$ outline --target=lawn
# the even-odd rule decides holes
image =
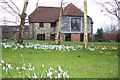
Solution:
[[[22,66],[23,64],[28,65],[30,62],[31,64],[31,65],[35,67],[34,73],[38,74],[42,72],[42,67],[40,66],[44,65],[44,69],[46,70],[50,67],[52,67],[55,69],[57,69],[58,66],[62,66],[61,67],[64,71],[68,71],[70,78],[117,78],[118,76],[118,51],[114,49],[112,49],[113,47],[117,47],[118,46],[117,43],[89,43],[90,48],[91,47],[95,47],[95,49],[96,50],[89,50],[91,49],[83,50],[82,48],[74,50],[69,51],[65,51],[49,50],[44,50],[26,49],[27,48],[12,50],[12,48],[2,48],[2,61],[3,59],[6,63],[10,63],[13,67],[14,68],[18,66]],[[24,42],[31,43],[48,44],[54,44],[54,42],[48,41],[38,41],[34,40],[28,41],[28,40]],[[64,42],[61,44],[68,45],[74,45],[72,46],[81,45],[82,47],[83,43],[79,42]],[[14,75],[13,74],[9,75],[5,73],[5,71],[2,72],[3,76],[1,77],[14,77]],[[16,74],[16,77],[21,77],[14,69],[12,73]],[[102,47],[106,47],[104,46],[108,46],[112,47],[111,49],[101,49]],[[100,47],[99,49],[96,49],[96,47]]]

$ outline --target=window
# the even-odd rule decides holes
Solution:
[[[67,33],[65,34],[64,35],[65,41],[71,41],[71,34]]]
[[[80,28],[81,22],[80,18],[71,18],[71,31],[80,31]]]
[[[55,38],[55,34],[50,34],[50,40],[53,40],[54,42]]]
[[[39,27],[44,27],[44,23],[40,22],[42,23],[39,23]]]
[[[51,22],[51,27],[56,27],[56,22],[52,23]]]
[[[37,34],[37,40],[45,40],[45,34]]]

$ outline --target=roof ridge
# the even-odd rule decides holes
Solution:
[[[48,6],[39,6],[36,8],[60,8],[60,7]]]

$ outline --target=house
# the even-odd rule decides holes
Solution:
[[[17,39],[19,34],[19,30],[20,26],[14,25],[0,25],[1,34],[0,32],[2,39],[15,39],[16,40]],[[25,26],[24,31],[24,39],[28,39],[28,34],[29,30],[28,32],[29,28],[28,26]]]
[[[37,7],[29,16],[29,36],[31,39],[44,40],[55,40],[55,36],[57,32],[58,24],[58,20],[60,13],[60,7],[51,7],[39,6],[41,7]],[[84,31],[84,12],[82,11],[73,4],[71,3],[67,5],[63,10],[60,29],[60,40],[63,41],[71,41],[76,42],[83,41]],[[88,16],[87,15],[88,23],[88,33],[89,41],[92,37],[93,31],[93,24],[92,19]]]

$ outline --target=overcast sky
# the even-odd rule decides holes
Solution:
[[[97,30],[97,28],[99,28],[103,27],[107,24],[110,24],[111,22],[111,18],[103,13],[101,11],[102,8],[94,2],[99,0],[87,0],[87,6],[88,14],[92,19],[94,23],[93,28],[94,26],[93,30],[94,28],[94,34]],[[27,7],[27,12],[28,16],[30,14],[35,10],[36,6],[36,2],[39,1],[38,5],[41,6],[50,6],[59,7],[60,5],[61,0],[29,0],[28,9]],[[65,1],[65,5],[63,6],[65,6],[70,3],[72,3],[76,6],[83,11],[84,10],[83,3],[84,0],[63,0],[64,3]],[[0,12],[1,16],[0,14],[0,19],[6,18],[7,19],[11,19],[11,18],[13,19],[12,15],[8,15],[7,12],[6,12],[2,10]],[[22,7],[23,7],[24,0],[11,0],[14,1],[16,5],[17,5],[20,10],[21,11],[22,11]]]

